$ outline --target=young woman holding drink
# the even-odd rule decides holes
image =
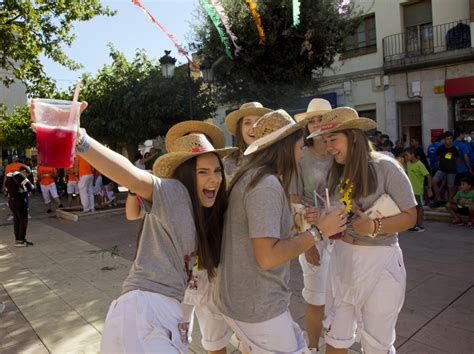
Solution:
[[[104,328],[101,349],[102,353],[148,352],[175,353],[187,353],[187,334],[182,325],[183,315],[180,304],[183,300],[186,287],[192,276],[191,271],[195,255],[199,257],[200,267],[207,270],[210,278],[214,276],[220,255],[222,217],[227,203],[221,158],[236,149],[214,149],[203,135],[189,135],[176,140],[174,151],[161,156],[154,164],[154,175],[136,167],[123,156],[112,151],[87,135],[84,129],[79,129],[76,151],[102,173],[140,196],[148,205],[135,259],[128,277],[124,282],[122,295],[111,304]],[[31,109],[33,122],[36,118],[35,103],[33,99]],[[85,109],[87,104],[83,102],[81,109]]]
[[[318,243],[299,256],[299,260],[303,273],[304,286],[302,295],[307,304],[305,316],[309,350],[315,353],[318,349],[318,345],[322,330],[322,323],[324,316],[324,308],[326,292],[326,282],[333,242],[326,239]],[[332,156],[327,153],[325,144],[319,136],[315,138],[306,140],[302,159],[298,165],[298,176],[292,180],[291,196],[292,202],[302,204],[311,205],[315,207],[319,206],[322,211],[324,207],[323,201],[317,199],[316,193],[323,196],[327,185],[327,174],[333,162]],[[331,104],[327,100],[315,98],[308,104],[307,112],[295,115],[296,122],[304,121],[306,125],[306,136],[320,128],[322,115],[332,110]]]
[[[296,172],[296,164],[302,158],[303,136],[303,122],[297,124],[283,109],[265,114],[257,121],[253,129],[256,139],[245,151],[246,158],[231,182],[228,209],[225,216],[221,257],[214,290],[214,300],[225,319],[241,341],[245,350],[257,353],[300,353],[307,348],[300,328],[292,319],[288,308],[290,295],[289,282],[290,260],[312,247],[324,237],[345,230],[346,216],[343,209],[335,210],[316,221],[314,209],[309,209],[306,214],[308,221],[317,224],[296,235],[292,235],[293,217],[290,210],[289,187],[291,178]]]
[[[309,135],[307,139],[322,136],[327,146],[327,151],[335,158],[328,175],[328,182],[330,193],[341,202],[345,204],[348,212],[353,212],[355,216],[342,239],[336,240],[330,262],[327,287],[325,327],[326,353],[347,353],[347,349],[356,341],[360,340],[365,353],[394,353],[395,329],[396,321],[404,300],[406,277],[402,253],[397,240],[398,232],[407,230],[416,223],[416,203],[408,177],[395,160],[374,151],[364,132],[376,127],[376,123],[370,119],[360,118],[354,109],[343,106],[323,115],[320,129]],[[371,219],[364,213],[383,195],[388,195],[399,208],[391,207],[389,214],[395,216]]]

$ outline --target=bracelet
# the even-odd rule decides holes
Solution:
[[[76,152],[83,153],[87,151],[89,149],[90,145],[90,138],[87,134],[86,130],[84,128],[80,128],[77,133],[76,148]]]
[[[382,229],[382,222],[380,218],[378,218],[373,220],[375,226],[374,231],[373,233],[368,235],[369,237],[374,238],[379,234],[381,233]]]
[[[320,229],[316,226],[315,225],[311,225],[311,227],[306,231],[310,232],[310,233],[314,239],[315,243],[317,243],[324,239],[324,235]]]

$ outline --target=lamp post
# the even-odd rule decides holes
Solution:
[[[176,59],[170,56],[171,51],[165,49],[165,55],[159,59],[160,64],[163,77],[168,78],[173,78],[174,74]],[[192,88],[190,63],[188,61],[187,75],[188,73],[188,84],[189,106],[189,115],[191,120],[193,119],[193,115],[192,92]]]

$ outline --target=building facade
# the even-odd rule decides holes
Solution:
[[[336,98],[336,106],[350,106],[356,109],[360,115],[377,120],[378,129],[390,135],[392,140],[402,139],[406,143],[413,137],[420,138],[425,147],[442,131],[457,129],[467,130],[474,129],[474,0],[353,0],[363,14],[363,20],[352,37],[348,39],[346,52],[338,56],[332,68],[315,74],[315,79],[319,81],[319,95],[331,95]]]

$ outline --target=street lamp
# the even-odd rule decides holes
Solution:
[[[176,59],[170,56],[171,51],[165,50],[165,55],[159,59],[160,64],[163,77],[168,78],[172,78],[174,74]]]

